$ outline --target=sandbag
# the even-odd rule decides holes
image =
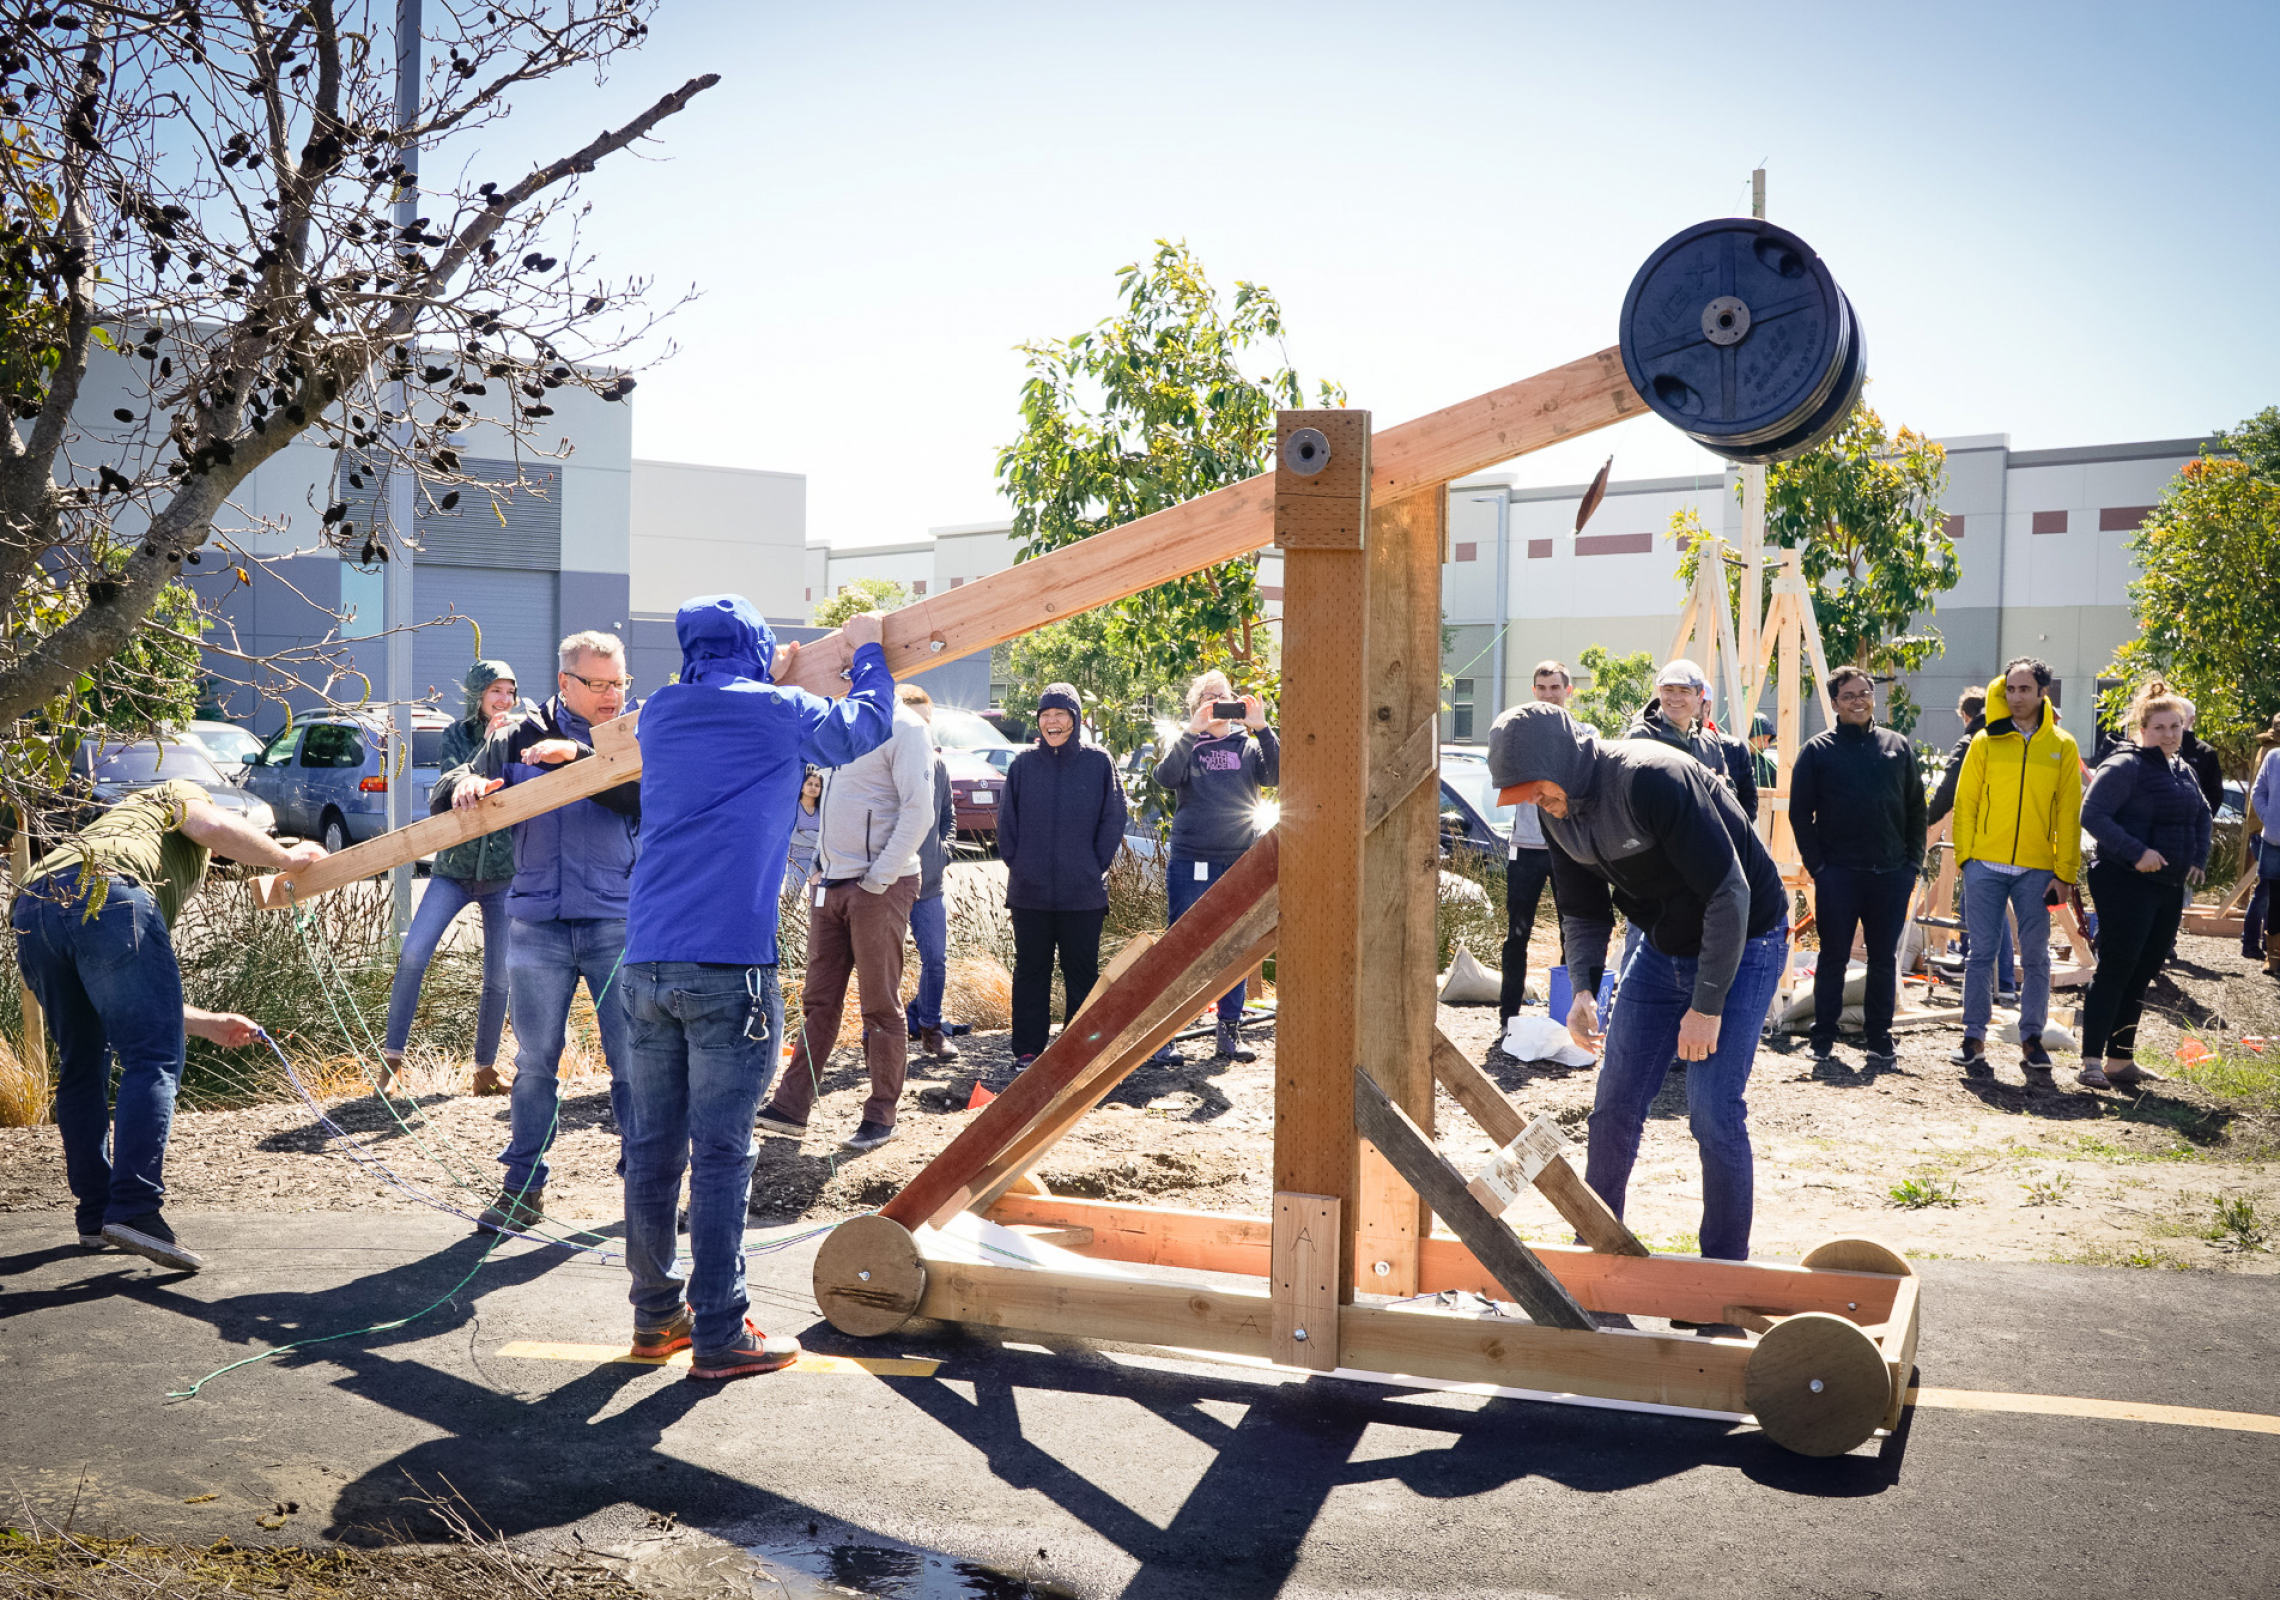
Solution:
[[[2072,1052],[2080,1052],[2080,1041],[2076,1034],[2055,1021],[2048,1021],[2043,1029],[2042,1038],[2045,1049]],[[2003,1016],[2003,1020],[1993,1023],[1989,1035],[1990,1041],[2013,1044],[2020,1043],[2019,1019],[2015,1013]]]
[[[1504,1053],[1521,1061],[1549,1061],[1572,1067],[1588,1066],[1597,1059],[1593,1053],[1577,1045],[1564,1025],[1544,1015],[1520,1013],[1510,1020],[1501,1044]]]
[[[1499,970],[1485,967],[1460,943],[1455,946],[1450,968],[1443,976],[1438,999],[1445,1005],[1500,1004],[1503,978]],[[1541,974],[1532,974],[1524,981],[1522,999],[1525,1004],[1543,1004],[1545,997],[1545,980]]]

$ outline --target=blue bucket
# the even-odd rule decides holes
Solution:
[[[1572,1007],[1573,993],[1566,966],[1562,964],[1554,966],[1548,972],[1548,1014],[1556,1021],[1564,1021]],[[1604,971],[1597,997],[1597,1004],[1603,1019],[1611,1000],[1615,984],[1615,971],[1610,967]]]

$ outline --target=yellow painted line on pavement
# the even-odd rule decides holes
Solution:
[[[1913,1387],[1908,1394],[1909,1403],[1925,1408],[2061,1416],[2150,1423],[2280,1435],[2280,1416],[2155,1404],[2048,1395]]]
[[[632,1356],[624,1346],[563,1343],[520,1340],[507,1342],[497,1353],[503,1357],[578,1362],[592,1365],[616,1363],[650,1367],[688,1368],[691,1364],[691,1352],[684,1350],[660,1360]],[[911,1358],[857,1358],[805,1352],[786,1371],[815,1374],[914,1377],[932,1377],[941,1364],[938,1360]]]

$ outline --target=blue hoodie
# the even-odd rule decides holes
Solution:
[[[776,644],[771,632],[747,599],[731,595],[695,598],[679,608],[675,630],[684,655],[681,679],[649,696],[641,715],[643,850],[634,872],[624,960],[775,965],[778,903],[805,764],[842,766],[885,742],[892,733],[896,687],[878,645],[864,645],[853,654],[850,694],[836,702],[766,681]]]

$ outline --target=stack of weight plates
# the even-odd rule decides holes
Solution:
[[[1729,217],[1699,224],[1674,236],[1652,252],[1630,285],[1622,308],[1620,346],[1629,380],[1648,406],[1705,447],[1740,464],[1764,464],[1797,456],[1841,429],[1859,397],[1865,377],[1864,337],[1849,302],[1818,255],[1797,236],[1761,220]]]

